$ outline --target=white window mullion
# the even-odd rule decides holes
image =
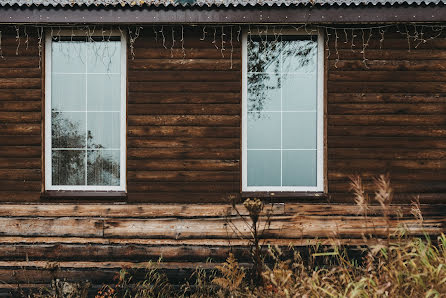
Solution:
[[[88,164],[88,113],[88,63],[88,45],[86,42],[85,47],[85,172],[85,183],[86,187],[88,184],[88,180],[87,182],[88,176],[88,168],[87,170]]]

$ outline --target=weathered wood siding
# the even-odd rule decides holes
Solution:
[[[153,33],[146,29],[133,45],[134,58],[129,47],[128,76],[127,184],[128,188],[128,202],[178,202],[183,203],[206,202],[225,202],[230,197],[238,197],[240,192],[241,50],[234,31],[232,45],[226,40],[224,51],[218,34],[214,44],[212,34],[208,32],[204,41],[201,30],[185,31],[184,45],[178,37],[173,47],[168,37],[164,43],[159,35],[157,43]],[[417,194],[423,203],[442,203],[446,201],[446,162],[446,92],[444,72],[446,68],[446,38],[438,38],[409,48],[406,37],[399,33],[387,32],[382,43],[378,35],[373,35],[363,55],[358,30],[354,47],[344,36],[339,36],[337,50],[331,33],[330,52],[327,63],[326,116],[328,198],[316,198],[317,202],[351,202],[348,181],[348,175],[363,174],[369,190],[372,176],[389,171],[396,194],[395,202],[407,203]],[[41,201],[42,180],[43,74],[37,36],[30,31],[28,40],[22,35],[18,45],[14,31],[3,31],[1,46],[4,58],[0,64],[0,201],[13,202]]]
[[[28,51],[23,36],[16,56],[17,44],[15,34],[3,35],[1,46],[5,59],[0,60],[0,199],[0,209],[0,280],[8,284],[20,282],[34,285],[47,282],[55,277],[77,280],[88,279],[97,284],[110,280],[121,266],[144,266],[143,262],[163,256],[165,268],[180,273],[197,265],[208,266],[205,261],[209,256],[216,261],[222,261],[231,249],[240,258],[246,257],[246,241],[238,238],[227,224],[228,217],[242,231],[246,232],[246,226],[236,217],[227,204],[215,204],[240,195],[240,167],[241,67],[240,43],[233,41],[233,48],[226,42],[222,58],[221,41],[217,39],[215,48],[212,34],[208,34],[206,41],[200,41],[200,33],[186,32],[183,51],[178,37],[173,50],[168,40],[164,49],[160,35],[156,44],[153,34],[145,29],[134,45],[134,60],[129,47],[128,71],[127,183],[129,204],[104,202],[61,203],[59,199],[41,199],[42,171],[43,79],[36,36],[30,36]],[[268,244],[303,245],[317,241],[332,243],[330,238],[349,245],[361,244],[363,233],[371,232],[377,237],[385,237],[386,220],[374,206],[367,222],[358,213],[349,190],[348,175],[363,174],[369,190],[372,176],[389,171],[396,193],[395,202],[400,203],[402,218],[391,217],[392,228],[404,225],[416,236],[425,231],[434,234],[445,231],[446,175],[446,39],[432,40],[409,52],[406,39],[399,34],[387,33],[381,49],[377,36],[371,39],[365,53],[366,65],[360,46],[352,49],[340,39],[336,50],[331,39],[327,66],[326,115],[328,197],[305,197],[306,203],[300,203],[302,198],[286,198],[288,202],[274,205],[271,229],[266,235]],[[431,204],[422,207],[426,220],[421,228],[411,216],[408,204],[416,194],[422,202]]]
[[[249,237],[248,227],[227,204],[136,204],[132,205],[112,204],[3,204],[0,209],[0,272],[1,288],[17,282],[26,283],[47,283],[53,278],[66,278],[70,280],[89,280],[94,283],[110,282],[115,273],[122,267],[144,267],[148,261],[156,261],[162,255],[163,261],[161,267],[175,272],[176,278],[186,277],[195,266],[209,267],[206,261],[209,257],[215,262],[222,262],[231,250],[242,261],[248,258],[247,241],[240,238],[235,229],[241,232],[245,237]],[[373,242],[386,237],[387,222],[378,207],[372,207],[369,211],[367,220],[358,213],[358,209],[355,205],[279,203],[266,208],[271,214],[271,227],[264,233],[266,244],[285,246],[289,245],[330,244],[360,245],[364,243],[363,234],[375,235]],[[389,224],[392,232],[405,226],[412,235],[437,234],[446,229],[445,205],[423,205],[422,210],[426,220],[421,225],[410,213],[410,205],[393,208]],[[243,215],[247,213],[242,206],[237,206]],[[400,218],[394,217],[397,213],[401,214]]]
[[[18,44],[13,30],[2,28],[0,67],[0,201],[15,201],[26,202],[39,200],[41,190],[42,148],[41,130],[42,126],[42,88],[43,84],[42,71],[39,67],[40,60],[38,43],[35,34],[29,33],[28,40],[22,35]]]
[[[424,43],[409,41],[404,34],[388,31],[380,43],[381,35],[375,32],[363,54],[361,34],[364,34],[367,42],[369,31],[355,30],[356,39],[352,48],[351,32],[347,32],[349,40],[346,44],[343,30],[338,33],[337,51],[335,47],[335,33],[331,34],[327,89],[327,123],[328,185],[331,201],[336,202],[349,201],[348,175],[359,174],[369,178],[384,172],[390,173],[393,187],[396,193],[395,202],[408,203],[415,195],[419,195],[421,201],[428,203],[446,203],[446,198],[446,118],[446,40],[444,36]],[[370,182],[365,186],[370,189]]]
[[[135,58],[129,55],[128,68],[128,202],[224,202],[230,195],[240,193],[240,165],[241,63],[241,54],[240,43],[236,41],[235,32],[232,45],[226,40],[225,50],[221,50],[221,39],[212,44],[213,36],[210,32],[202,41],[201,30],[185,31],[184,50],[182,50],[179,31],[173,50],[170,30],[166,28],[166,33],[165,49],[160,33],[156,42],[152,31],[137,39],[134,45]]]

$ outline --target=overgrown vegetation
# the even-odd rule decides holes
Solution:
[[[374,226],[368,226],[372,199],[366,194],[360,177],[352,178],[351,184],[356,203],[364,219],[365,231],[363,238],[367,245],[363,246],[358,258],[351,257],[345,247],[334,245],[328,250],[322,250],[318,245],[309,247],[310,253],[305,256],[296,248],[264,247],[260,244],[262,229],[268,229],[269,216],[265,216],[264,205],[259,199],[247,199],[244,204],[249,215],[244,215],[236,209],[237,214],[243,217],[251,232],[251,264],[243,267],[231,253],[224,263],[216,266],[214,270],[197,269],[188,281],[179,286],[172,285],[165,274],[158,267],[160,262],[149,264],[144,278],[137,280],[124,268],[116,277],[116,283],[112,285],[104,285],[94,296],[98,298],[109,297],[446,297],[446,237],[443,233],[433,240],[426,234],[422,237],[409,237],[405,226],[391,227],[390,218],[399,214],[392,204],[393,193],[388,176],[380,176],[375,181],[376,190],[373,198],[381,210],[386,222],[386,239],[378,239],[373,236]],[[87,297],[86,284],[70,284],[56,281],[47,289],[42,289],[39,293],[29,297]],[[422,226],[423,219],[419,204],[416,199],[412,206],[412,213],[418,225]],[[259,221],[262,215],[267,223]]]

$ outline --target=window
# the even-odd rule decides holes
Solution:
[[[282,33],[281,35],[245,34],[243,41],[243,83],[242,154],[242,191],[323,191],[323,39],[315,30],[309,34],[292,34]]]
[[[125,149],[126,105],[125,101],[126,83],[126,44],[125,37],[108,33],[99,37],[93,37],[70,32],[66,35],[47,36],[46,41],[45,71],[46,94],[45,111],[45,190],[117,191],[125,191]]]

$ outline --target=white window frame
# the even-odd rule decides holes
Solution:
[[[51,96],[52,54],[51,45],[53,36],[87,36],[86,32],[82,31],[60,30],[52,34],[47,32],[45,38],[45,190],[50,191],[126,191],[126,88],[127,56],[127,40],[125,34],[115,31],[102,32],[98,36],[107,38],[109,36],[119,36],[121,44],[121,61],[121,93],[120,134],[120,186],[90,185],[52,185],[52,144],[51,121]]]
[[[317,170],[317,182],[316,186],[247,186],[248,179],[247,150],[247,138],[248,134],[247,129],[247,111],[248,98],[247,78],[248,68],[247,46],[248,32],[243,32],[242,39],[242,192],[269,192],[273,191],[278,192],[324,192],[324,47],[323,34],[318,30],[306,30],[302,31],[290,30],[281,30],[280,35],[295,35],[299,36],[318,35],[317,44],[318,49],[317,58]],[[253,35],[265,35],[265,33],[259,32],[254,32]]]

